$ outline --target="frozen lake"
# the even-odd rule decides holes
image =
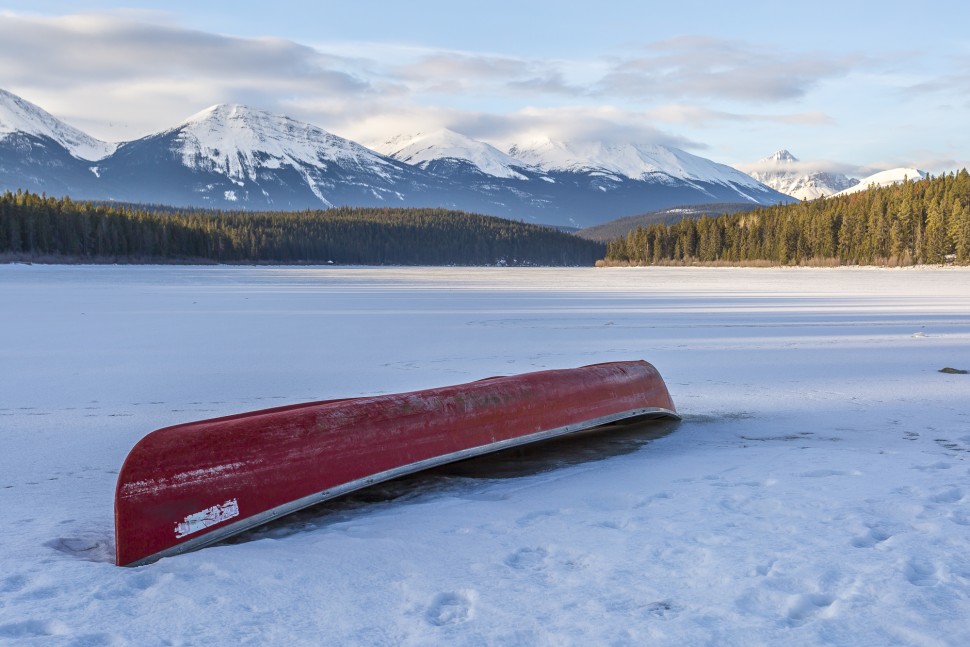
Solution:
[[[6,522],[0,541],[0,641],[49,645],[430,645],[966,645],[970,638],[970,375],[943,375],[941,367],[970,368],[970,270],[627,268],[623,269],[88,267],[0,265],[0,506]],[[441,386],[492,376],[626,359],[645,359],[659,368],[684,419],[678,426],[628,431],[626,435],[451,468],[324,505],[226,544],[131,570],[114,567],[112,503],[117,470],[136,440],[161,426],[283,404]]]

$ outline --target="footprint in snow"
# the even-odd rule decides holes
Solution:
[[[788,610],[788,617],[791,624],[797,626],[810,621],[830,607],[835,602],[835,598],[831,595],[820,593],[814,593],[797,596],[791,603]]]
[[[970,513],[965,512],[961,510],[957,510],[949,515],[949,518],[955,523],[962,526],[970,526]]]
[[[561,511],[557,510],[541,510],[528,513],[516,520],[516,526],[522,528],[530,526],[561,514]]]
[[[431,624],[437,626],[444,626],[457,624],[467,621],[473,616],[474,606],[478,593],[470,589],[453,592],[446,592],[438,594],[432,602],[426,614],[427,621]]]
[[[666,620],[674,618],[683,610],[682,606],[669,599],[655,602],[647,605],[644,610],[649,615]]]
[[[28,583],[27,579],[21,575],[11,575],[0,580],[0,593],[15,593],[24,589]]]
[[[548,557],[548,551],[540,547],[536,548],[523,548],[516,551],[510,555],[505,559],[505,564],[510,567],[517,570],[540,570],[545,568]]]
[[[851,541],[852,546],[859,548],[871,548],[887,540],[892,537],[892,533],[883,528],[878,526],[871,527],[868,533],[853,538]]]
[[[68,627],[61,622],[56,620],[41,620],[33,619],[0,625],[0,638],[13,639],[26,639],[43,637],[48,636],[63,636],[69,633]]]
[[[907,580],[915,586],[934,586],[940,581],[937,567],[929,561],[916,558],[909,561],[904,568],[904,574]]]
[[[960,501],[964,498],[964,493],[960,488],[952,487],[944,490],[930,497],[931,501],[938,503],[956,503]]]
[[[111,541],[102,537],[63,537],[48,541],[43,545],[58,551],[86,561],[110,563],[114,560],[114,548]]]

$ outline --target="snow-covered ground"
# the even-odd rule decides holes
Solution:
[[[0,642],[33,645],[970,645],[970,375],[943,375],[940,367],[970,368],[970,271],[963,269],[349,269],[1,266],[0,273]],[[292,402],[423,388],[530,370],[640,357],[659,367],[685,420],[678,425],[628,430],[618,442],[602,436],[505,459],[463,464],[333,502],[223,545],[133,569],[112,565],[112,501],[117,469],[138,438],[165,425]]]

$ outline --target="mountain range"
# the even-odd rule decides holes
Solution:
[[[203,110],[171,128],[135,140],[115,144],[97,140],[16,95],[0,90],[0,191],[21,189],[82,199],[244,210],[301,210],[341,206],[438,207],[470,211],[563,227],[585,227],[625,216],[686,204],[742,202],[758,205],[792,201],[790,197],[728,166],[664,145],[562,142],[546,139],[517,144],[504,151],[450,130],[394,138],[372,149],[295,119],[242,105],[218,105]]]
[[[915,168],[899,167],[878,172],[859,179],[838,172],[821,170],[816,163],[804,163],[786,150],[780,150],[767,157],[749,164],[739,165],[738,169],[777,191],[801,200],[813,200],[818,198],[849,194],[865,190],[872,186],[880,187],[887,186],[908,180],[914,181],[926,178],[928,174]]]
[[[740,169],[759,181],[785,194],[801,200],[810,200],[834,195],[857,184],[859,180],[840,173],[819,170],[803,164],[787,150],[779,150],[771,155],[751,164],[738,166]]]

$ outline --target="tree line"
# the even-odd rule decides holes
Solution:
[[[42,260],[48,262],[125,262],[305,263],[435,265],[590,265],[604,256],[605,246],[550,228],[493,217],[441,209],[345,208],[297,212],[224,212],[94,204],[18,191],[0,195],[0,257],[9,260]]]
[[[863,265],[970,264],[970,174],[964,169],[959,172],[841,196],[770,207],[742,213],[682,220],[673,224],[656,224],[631,230],[625,237],[608,242],[605,264],[739,264],[757,262],[786,265],[811,264],[838,265]]]

